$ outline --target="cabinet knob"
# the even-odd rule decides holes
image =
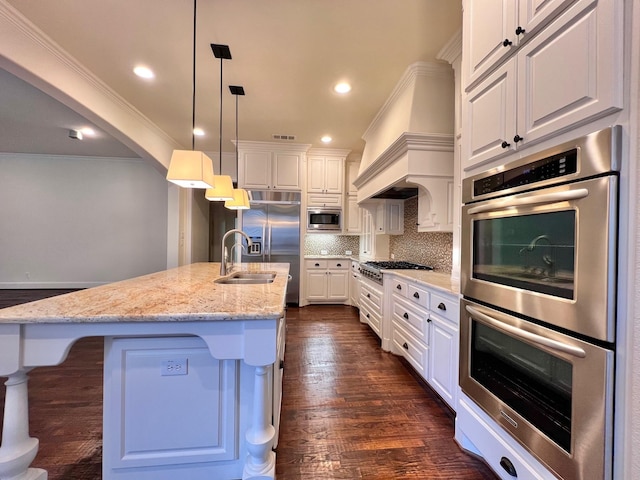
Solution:
[[[508,39],[505,39],[502,43],[504,47],[507,47],[512,45],[514,43]]]
[[[431,323],[432,321],[432,319],[430,318],[428,318],[426,319],[427,323]]]
[[[370,298],[371,297],[369,293],[367,293],[366,297],[367,295],[367,298]]]
[[[318,267],[321,265],[319,263],[315,263],[315,266]]]
[[[504,149],[507,148],[511,146],[511,144],[506,141],[504,141],[501,143],[501,147]]]
[[[518,26],[515,31],[515,32],[516,35],[520,35],[526,32],[526,30],[520,26]]]
[[[446,311],[446,306],[445,304],[441,302],[437,307],[437,308],[441,310]]]
[[[370,317],[370,314],[367,313],[366,316],[369,320]]]
[[[409,316],[407,312],[406,311],[403,315],[403,319],[404,318],[408,320],[409,318]]]
[[[421,298],[420,297],[419,293],[418,292],[414,292],[413,297],[417,299]]]
[[[502,457],[500,461],[500,465],[510,476],[517,477],[517,472],[512,462],[506,457]]]
[[[395,287],[399,290],[403,289],[401,288],[403,287],[399,284]]]
[[[407,351],[409,348],[409,347],[407,343],[406,342],[402,345]]]
[[[524,138],[516,134],[513,139],[514,142],[517,143],[523,140],[524,140]]]
[[[279,368],[282,369],[284,368],[284,360],[280,360],[279,364]]]

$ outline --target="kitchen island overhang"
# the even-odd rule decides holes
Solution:
[[[219,263],[199,263],[0,310],[0,376],[7,377],[3,432],[0,450],[0,478],[47,479],[46,471],[29,467],[37,452],[38,440],[28,436],[28,412],[27,372],[35,367],[57,365],[63,362],[75,340],[89,336],[130,337],[197,336],[205,342],[212,357],[221,360],[240,360],[255,369],[252,422],[245,439],[248,455],[244,465],[243,478],[274,478],[275,456],[271,449],[275,434],[266,413],[267,393],[267,370],[276,360],[278,323],[284,315],[284,305],[289,268],[288,264],[241,264],[232,271],[260,272],[269,271],[276,273],[273,283],[242,285],[213,283],[218,277]]]

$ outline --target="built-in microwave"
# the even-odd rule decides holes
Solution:
[[[338,232],[342,230],[342,210],[339,208],[328,208],[324,207],[320,208],[316,207],[309,207],[307,210],[307,231]]]

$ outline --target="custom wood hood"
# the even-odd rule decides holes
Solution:
[[[454,83],[452,70],[449,65],[418,62],[409,67],[387,101],[363,136],[366,142],[359,174],[354,183],[358,191],[357,198],[358,204],[365,206],[369,200],[379,198],[407,198],[418,195],[422,230],[450,231],[452,227],[451,208],[451,197],[453,185],[454,117]]]

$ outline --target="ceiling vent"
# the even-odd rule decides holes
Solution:
[[[293,135],[289,135],[273,134],[272,137],[275,140],[280,140],[293,141],[297,138]]]

